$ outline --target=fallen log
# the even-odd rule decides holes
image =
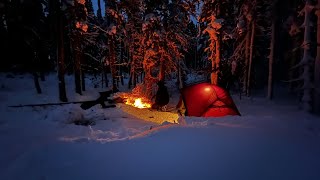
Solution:
[[[35,107],[52,106],[62,105],[71,104],[78,104],[89,103],[91,106],[92,107],[97,104],[102,104],[95,101],[78,101],[76,102],[70,102],[54,103],[50,103],[34,104],[24,104],[8,106],[9,107],[13,108],[28,107]],[[117,107],[113,104],[109,105],[102,105],[103,108]],[[109,101],[113,102],[112,100]],[[86,108],[88,109],[91,107]]]
[[[33,107],[54,106],[58,105],[75,104],[81,104],[81,106],[80,107],[85,110],[86,110],[98,104],[99,104],[103,107],[101,108],[109,108],[116,107],[115,103],[115,101],[107,98],[113,93],[115,92],[111,90],[110,91],[100,92],[99,91],[100,97],[95,100],[83,101],[66,102],[56,103],[49,103],[35,104],[31,104],[19,105],[7,106],[12,108],[29,107]],[[105,102],[111,103],[109,104],[111,105],[106,105]]]
[[[7,106],[10,107],[14,108],[23,107],[30,107],[45,106],[49,106],[62,105],[71,104],[84,103],[81,101],[77,102],[70,102],[54,103],[50,103],[34,104],[25,104],[23,105],[19,104],[21,105],[17,105]]]

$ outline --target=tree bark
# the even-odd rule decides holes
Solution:
[[[249,62],[248,73],[246,93],[247,96],[250,96],[251,76],[252,67],[253,55],[254,38],[255,36],[255,23],[253,20],[252,25],[252,29],[250,43],[250,51]]]
[[[40,73],[40,77],[41,81],[45,81],[45,74],[44,70],[41,70]]]
[[[111,72],[112,80],[112,89],[115,90],[117,89],[117,70],[115,65],[116,59],[115,42],[115,38],[113,37],[109,37],[109,55],[110,53],[109,63]]]
[[[211,80],[211,84],[217,85],[218,83],[219,66],[220,64],[220,44],[219,37],[215,42],[215,58],[213,63],[212,61],[212,65]]]
[[[33,74],[34,83],[38,94],[41,94],[42,92],[39,82],[39,77],[37,73],[35,72],[31,73]]]
[[[318,0],[317,8],[316,13],[318,19],[317,20],[317,54],[315,62],[314,77],[314,83],[315,87],[314,94],[314,112],[318,114],[320,114],[320,0]]]
[[[160,81],[164,81],[165,79],[165,64],[162,60],[160,63],[160,68],[158,80]]]
[[[82,72],[81,77],[81,82],[82,84],[81,83],[82,91],[86,91],[85,78],[85,74],[83,70],[81,70],[81,74]]]
[[[130,90],[131,86],[135,87],[136,83],[135,84],[136,79],[135,72],[135,62],[133,58],[134,58],[134,56],[132,57],[130,55],[128,56],[132,58],[132,59],[130,65],[130,78],[128,83],[128,87]]]
[[[270,50],[269,58],[269,62],[268,83],[268,87],[267,98],[271,100],[273,97],[273,73],[274,55],[275,37],[275,27],[276,21],[274,17],[272,21],[271,32]],[[274,13],[275,13],[274,9],[273,12]],[[276,4],[272,5],[275,6],[275,5]],[[273,8],[275,8],[274,6]]]
[[[128,89],[131,89],[132,85],[133,78],[133,74],[131,72],[130,74],[128,84]]]
[[[119,66],[119,74],[118,74],[120,77],[121,85],[124,86],[124,80],[123,71],[123,67],[122,63],[124,62],[124,58],[125,48],[123,40],[121,39],[119,44],[120,46],[120,55],[119,64],[122,64],[120,65]]]
[[[81,52],[79,36],[80,36],[77,32],[75,35],[74,33],[73,43],[74,43],[73,47],[74,59],[74,80],[76,93],[82,95],[81,86],[81,78],[82,80],[81,73]]]
[[[74,56],[74,69],[75,87],[75,92],[81,95],[82,95],[81,84],[81,74],[82,76],[81,69],[81,50],[79,40],[79,36],[80,36],[77,32],[74,36],[73,42],[74,44],[73,48]]]
[[[245,62],[244,73],[243,84],[243,88],[242,90],[246,95],[247,91],[247,84],[248,74],[249,60],[250,44],[250,23],[247,27],[247,31],[245,39],[246,39],[245,42]]]
[[[39,78],[38,71],[42,71],[40,70],[41,68],[40,64],[41,64],[38,57],[37,51],[34,51],[34,57],[33,57],[34,59],[32,63],[32,69],[31,69],[33,77],[35,87],[38,94],[41,94],[42,93],[39,81]]]
[[[59,99],[63,102],[67,102],[68,100],[66,94],[65,81],[64,77],[65,73],[65,65],[64,60],[65,56],[64,47],[64,37],[63,32],[64,34],[63,22],[63,18],[62,13],[60,9],[59,3],[56,4],[58,4],[57,11],[57,26],[58,32],[57,30],[58,36],[57,50],[58,52],[58,72],[59,90]]]
[[[303,80],[303,89],[302,106],[303,110],[309,112],[312,110],[311,101],[311,76],[310,69],[311,71],[310,63],[311,53],[310,49],[311,37],[311,24],[310,20],[312,8],[312,5],[311,0],[306,0],[306,3],[304,9],[305,13],[304,22],[304,42],[303,40],[304,48],[303,57],[300,63],[302,63],[303,67],[303,72],[302,76]]]
[[[180,61],[178,61],[178,79],[177,77],[178,81],[179,89],[182,89],[183,87],[182,73]]]
[[[133,76],[133,87],[136,87],[137,81],[136,71],[135,73],[134,71]]]

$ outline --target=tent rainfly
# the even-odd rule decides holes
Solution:
[[[181,107],[185,107],[185,116],[208,117],[220,117],[230,115],[240,115],[240,114],[237,108],[228,92],[222,88],[218,86],[207,83],[202,83],[183,88],[181,91],[181,97],[179,102],[177,106],[178,109],[184,109]]]

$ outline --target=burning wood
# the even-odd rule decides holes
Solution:
[[[133,92],[123,93],[117,93],[115,96],[115,97],[120,99],[118,100],[122,103],[135,107],[140,109],[144,109],[151,108],[153,103],[152,102],[148,97],[146,94],[146,91],[143,84],[139,84],[131,91]]]
[[[151,102],[151,101],[146,98],[142,97],[133,97],[129,96],[124,98],[124,102],[125,104],[133,106],[141,109],[146,108],[151,108],[152,103]]]
[[[117,93],[116,97],[115,98],[117,102],[120,102],[125,104],[128,105],[141,109],[151,108],[152,104],[151,100],[148,99],[148,98],[131,93]]]
[[[123,103],[122,105],[120,104],[119,105],[123,111],[139,119],[157,124],[162,124],[166,122],[169,123],[178,123],[178,119],[179,117],[177,113],[167,112],[153,111],[148,108],[152,108],[152,102],[149,98],[148,99],[144,93],[135,89],[136,90],[128,93],[116,93],[114,97],[116,103]]]

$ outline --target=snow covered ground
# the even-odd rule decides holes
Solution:
[[[33,103],[56,102],[58,98],[57,81],[54,75],[49,76],[46,82],[41,82],[44,94],[36,95],[31,77],[16,75],[12,78],[6,74],[0,74],[0,180],[53,180],[122,179],[217,179],[221,180],[230,179],[251,179],[255,180],[259,179],[320,180],[320,118],[302,112],[297,109],[296,105],[282,99],[271,102],[260,98],[240,99],[234,95],[234,99],[242,115],[241,117],[205,118],[185,117],[186,124],[172,124],[166,123],[162,126],[152,122],[139,119],[134,116],[123,111],[122,105],[108,109],[102,109],[98,106],[86,111],[82,110],[77,103],[64,106],[9,108],[8,105],[28,104]],[[69,101],[95,99],[98,95],[98,89],[93,89],[88,81],[88,90],[82,96],[71,93],[74,89],[72,76],[66,76]],[[83,119],[96,122],[92,127],[75,125],[72,122]],[[176,96],[172,96],[172,105],[177,100]],[[171,86],[171,91],[176,90]]]

